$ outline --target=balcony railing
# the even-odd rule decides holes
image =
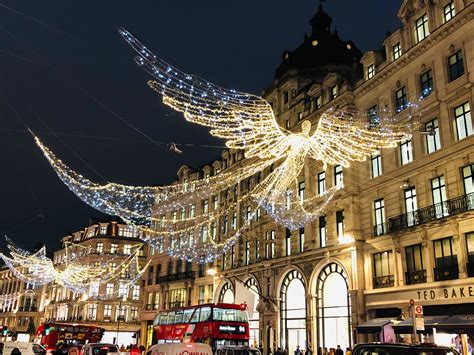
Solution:
[[[434,267],[434,271],[435,281],[451,280],[460,278],[459,277],[459,269],[457,264],[454,265]]]
[[[474,209],[474,193],[472,193],[448,200],[444,202],[433,205],[407,213],[399,215],[395,217],[389,218],[389,232],[396,232],[415,226],[433,221],[450,216],[469,211]]]
[[[406,284],[409,285],[421,283],[425,283],[427,279],[426,278],[426,270],[422,270],[406,271],[405,276]]]
[[[157,283],[162,284],[160,283],[165,283],[179,281],[193,279],[195,278],[195,272],[193,271],[186,271],[188,272],[183,272],[179,273],[171,274],[160,276],[157,279]]]
[[[19,307],[18,310],[20,312],[37,312],[38,310],[38,308],[34,306],[29,306],[31,307],[26,306],[28,307]]]
[[[393,287],[394,285],[394,275],[386,275],[384,276],[374,277],[373,280],[373,286],[374,288],[378,288]]]
[[[383,235],[387,233],[387,227],[385,223],[380,224],[374,225],[374,231],[373,229],[374,236],[379,236]]]
[[[468,277],[474,277],[474,262],[470,261],[471,262],[468,262],[466,266],[467,266]]]

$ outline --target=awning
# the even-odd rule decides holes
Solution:
[[[472,331],[474,328],[474,315],[452,315],[446,319],[441,322],[436,328],[436,329],[441,331],[446,330],[461,333],[467,332],[468,330]]]
[[[388,324],[391,323],[391,318],[373,318],[375,319],[371,319],[364,323],[357,326],[356,329],[358,333],[374,333],[381,332],[383,327]]]
[[[438,329],[438,325],[449,316],[445,315],[441,316],[425,316],[424,319],[425,327],[425,331],[418,331],[418,333],[432,333],[433,327]],[[411,334],[413,331],[413,323],[411,318],[410,318],[393,325],[394,332],[398,334]]]

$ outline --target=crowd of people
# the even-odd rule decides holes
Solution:
[[[345,353],[338,344],[336,348],[326,348],[319,347],[316,355],[351,355],[351,348],[346,348]],[[306,349],[302,349],[298,345],[295,351],[294,350],[294,355],[313,355],[313,352],[310,346]],[[279,347],[274,351],[274,355],[288,355],[288,349],[283,349]],[[263,347],[260,347],[259,350],[263,355]]]

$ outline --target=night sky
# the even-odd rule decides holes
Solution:
[[[301,43],[305,32],[310,33],[309,20],[317,9],[317,0],[226,0],[151,0],[129,1],[117,0],[47,1],[4,0],[0,4],[0,235],[6,234],[24,248],[32,248],[41,240],[51,249],[57,247],[60,238],[87,225],[89,217],[107,218],[83,203],[59,180],[25,129],[25,122],[64,161],[77,171],[97,182],[104,182],[98,174],[108,180],[133,185],[147,185],[169,183],[175,179],[177,169],[184,164],[198,167],[220,156],[222,142],[209,136],[206,129],[186,122],[180,114],[176,114],[164,107],[159,96],[146,85],[147,75],[133,63],[134,53],[117,33],[117,26],[124,26],[156,53],[167,58],[186,71],[198,75],[225,87],[259,94],[272,83],[274,72],[285,49],[293,49]],[[361,50],[379,49],[386,33],[401,26],[396,14],[401,0],[327,0],[323,6],[331,16],[341,38],[354,41]],[[195,146],[182,146],[182,156],[171,153],[165,145],[170,142],[185,143]],[[164,144],[151,143],[146,136]],[[211,149],[202,145],[219,146]],[[2,238],[0,248],[5,248]]]

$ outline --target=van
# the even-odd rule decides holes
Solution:
[[[21,355],[42,355],[46,354],[46,349],[39,344],[31,342],[25,342],[8,341],[0,343],[0,349],[2,349],[0,352],[4,355],[18,354],[21,353]]]
[[[119,349],[117,345],[113,344],[105,343],[89,343],[82,346],[81,353],[83,355],[106,355],[110,353],[118,354],[119,353]]]
[[[145,355],[213,355],[212,350],[210,346],[206,344],[196,343],[167,343],[163,344],[157,344],[150,347]]]

